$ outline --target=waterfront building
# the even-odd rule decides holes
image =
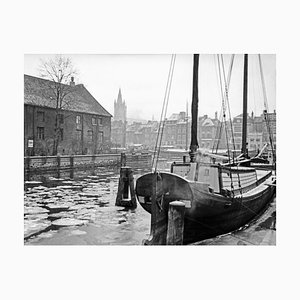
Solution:
[[[90,93],[83,84],[75,84],[73,76],[69,85],[61,84],[61,89],[67,91],[63,100],[64,102],[61,109],[57,109],[55,95],[53,91],[55,87],[58,83],[40,78],[27,75],[24,75],[24,155],[88,154],[101,153],[109,150],[111,138],[111,115]],[[54,147],[55,140],[59,133],[57,148]]]
[[[242,124],[243,114],[241,114],[233,118],[232,122],[233,130],[233,139],[231,136],[231,140],[230,143],[231,149],[240,150],[241,150],[242,146]],[[247,133],[252,132],[253,128],[253,122],[252,117],[251,119],[248,113],[247,115]],[[247,140],[248,142],[248,138],[247,136]],[[233,145],[234,143],[235,147]]]
[[[145,125],[141,122],[134,122],[131,124],[127,126],[126,133],[126,145],[130,148],[134,148],[134,145],[143,145],[143,149],[153,149],[155,145],[157,136],[158,122],[156,121],[148,121]]]
[[[207,115],[200,116],[197,123],[198,131],[198,143],[200,148],[211,150],[226,150],[227,146],[232,150],[240,151],[242,139],[242,114],[233,118],[232,122],[228,121],[222,123],[218,120],[217,111],[213,119]],[[191,134],[191,123],[185,112],[171,114],[169,118],[165,120],[163,136],[161,145],[166,148],[189,149]],[[134,144],[142,144],[144,148],[150,149],[154,148],[156,141],[158,126],[158,122],[152,121],[148,121],[148,123],[136,122],[128,125],[126,132],[127,146],[131,146]],[[263,114],[255,117],[253,111],[250,117],[248,114],[247,133],[248,150],[253,150],[256,152],[261,149],[265,143],[269,143],[269,138],[266,125]],[[268,116],[271,129],[273,133],[273,139],[276,145],[276,114],[273,113]],[[226,133],[230,143],[227,145],[226,141]],[[233,140],[235,143],[235,148],[233,148]],[[233,130],[233,135],[231,131],[231,125]],[[227,132],[225,133],[225,127]]]
[[[272,141],[276,149],[276,110],[272,113],[264,113],[259,116],[254,116],[253,111],[251,114],[251,118],[248,114],[247,127],[247,137],[248,149],[257,151],[261,149],[265,144],[270,143],[269,133],[266,120],[268,120],[271,136],[272,134]],[[242,114],[233,118],[233,133],[235,145],[235,150],[241,150],[242,134]],[[233,139],[231,139],[231,146],[233,150]]]
[[[275,149],[276,149],[276,110],[273,110],[275,111],[269,113],[265,112],[263,113],[261,117],[263,120],[262,133],[263,131],[263,142],[266,143],[270,143],[268,128],[267,123],[268,121],[270,132],[272,137],[272,141]]]
[[[176,148],[189,150],[189,148],[191,136],[191,122],[189,119],[185,118],[184,119],[178,120],[176,127],[177,127],[176,142]]]

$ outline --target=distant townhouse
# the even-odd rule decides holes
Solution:
[[[270,143],[270,134],[271,136],[273,145],[276,149],[276,110],[272,111],[274,112],[266,113],[268,112],[264,111],[261,117],[263,120],[263,142],[266,143]]]
[[[259,116],[254,116],[253,111],[251,114],[251,118],[248,114],[247,123],[247,136],[248,150],[253,150],[257,151],[261,150],[266,143],[270,144],[270,133],[272,138],[272,143],[276,146],[276,113],[275,111],[272,113],[264,113]],[[231,139],[231,146],[233,150],[233,141],[235,144],[235,150],[241,150],[242,138],[242,114],[241,114],[233,118],[233,135],[234,139]]]
[[[111,139],[111,115],[90,93],[82,84],[75,84],[73,77],[69,85],[61,85],[69,90],[64,99],[66,104],[58,111],[55,98],[53,91],[55,83],[51,81],[27,75],[24,75],[24,155],[53,155],[54,150],[53,146],[55,137],[57,133],[57,128],[59,131],[59,141],[57,149],[57,154],[88,154],[101,153],[109,150]]]

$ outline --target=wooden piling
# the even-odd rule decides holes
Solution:
[[[151,201],[151,224],[150,235],[149,239],[143,240],[142,245],[166,245],[167,232],[168,218],[168,208],[167,204],[164,200],[163,196],[163,192],[162,179],[159,173],[154,173],[152,186],[153,186]]]
[[[26,161],[25,166],[26,164],[26,170],[29,171],[30,170],[31,158],[30,156],[27,156],[25,160]]]
[[[134,183],[133,172],[131,168],[129,167],[121,167],[120,171],[120,175],[118,189],[117,196],[115,204],[116,206],[120,206],[127,207],[135,209],[137,205],[134,187]],[[130,193],[130,199],[129,196],[129,191]]]
[[[92,167],[96,167],[95,166],[96,155],[94,153],[92,156]]]
[[[70,178],[73,179],[74,177],[74,157],[73,153],[70,157]]]
[[[121,167],[125,167],[126,165],[126,154],[125,153],[121,153],[121,163],[120,161]]]
[[[61,159],[60,155],[57,155],[57,177],[60,178],[60,173],[61,163]]]
[[[183,202],[179,201],[174,201],[169,203],[168,218],[168,225],[166,243],[168,245],[182,245],[183,243],[184,220],[185,210],[185,205]]]

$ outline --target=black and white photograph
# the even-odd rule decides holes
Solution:
[[[24,240],[26,245],[81,245],[187,245],[276,245],[276,56],[272,54],[231,54],[111,55],[26,55],[24,81]]]
[[[1,299],[108,299],[229,299],[298,299],[300,295],[298,287],[299,251],[298,231],[299,205],[297,189],[299,164],[297,153],[299,146],[298,132],[300,51],[298,37],[299,19],[297,2],[216,0],[157,1],[118,0],[104,1],[61,1],[13,0],[2,4],[0,72],[2,92],[1,139],[1,251]]]

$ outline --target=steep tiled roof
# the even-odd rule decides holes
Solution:
[[[98,101],[94,98],[84,86],[83,84],[79,84],[74,86],[62,85],[68,92],[63,101],[68,104],[64,105],[64,109],[69,110],[111,117],[112,115],[100,105]],[[24,75],[24,103],[29,104],[46,107],[55,108],[56,104],[55,97],[53,90],[55,83],[51,81],[27,75]]]

